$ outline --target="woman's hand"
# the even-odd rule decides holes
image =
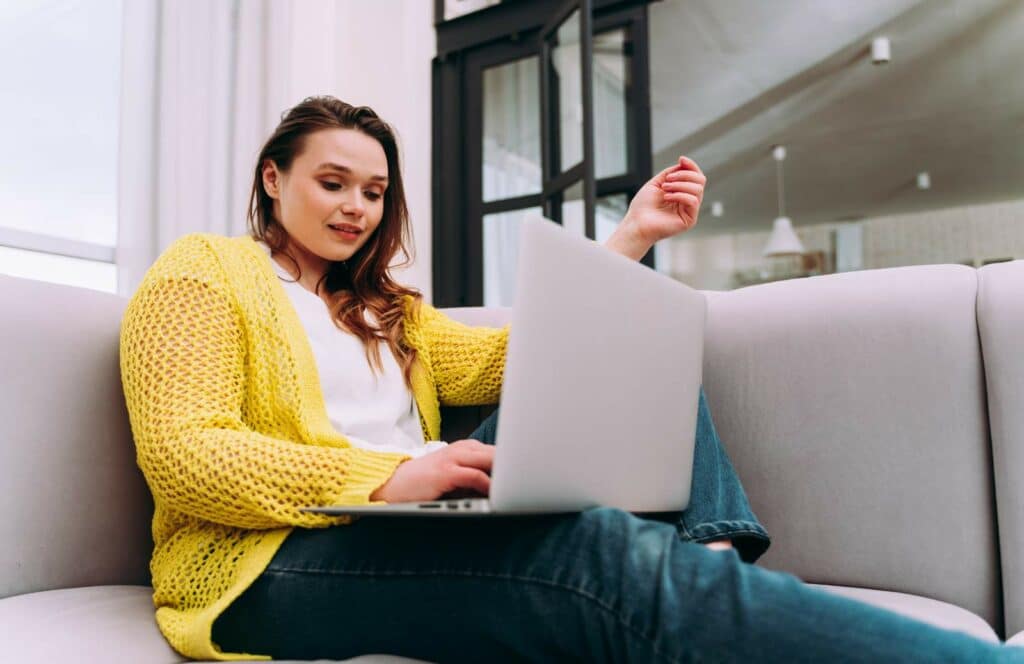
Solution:
[[[391,503],[435,500],[450,492],[461,490],[469,490],[485,496],[489,493],[491,471],[495,447],[475,440],[460,440],[428,454],[401,463],[386,483],[372,493],[369,500]]]
[[[686,231],[696,225],[707,179],[696,162],[682,155],[676,164],[663,170],[645,183],[631,202],[625,217],[606,244],[608,248],[638,261],[656,242]]]

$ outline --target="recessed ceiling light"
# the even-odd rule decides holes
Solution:
[[[891,62],[891,45],[888,37],[879,37],[872,40],[871,45],[871,55],[873,64],[879,65]]]
[[[919,190],[926,190],[930,189],[931,185],[931,181],[929,172],[925,171],[917,174],[916,179],[916,185]]]

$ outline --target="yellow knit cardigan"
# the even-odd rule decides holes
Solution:
[[[154,262],[128,305],[121,325],[120,350],[121,375],[139,464],[154,498],[152,575],[157,624],[171,645],[186,657],[224,660],[254,657],[248,654],[222,652],[210,639],[215,618],[259,576],[294,527],[316,528],[349,523],[347,518],[304,514],[299,507],[329,504],[365,504],[407,456],[356,449],[329,422],[312,351],[300,321],[265,252],[252,238],[196,233],[181,237]],[[414,306],[410,297],[406,301],[405,336],[420,355],[412,375],[412,389],[427,440],[440,436],[440,406],[496,403],[500,394],[508,328],[476,328],[458,324],[428,305]]]

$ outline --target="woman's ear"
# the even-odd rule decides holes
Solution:
[[[272,160],[268,159],[264,161],[262,169],[262,179],[264,190],[271,199],[278,200],[280,195],[279,191],[281,184],[281,174],[276,165]]]

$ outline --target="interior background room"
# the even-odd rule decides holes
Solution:
[[[173,240],[190,231],[242,234],[255,154],[285,109],[309,95],[328,94],[376,109],[400,133],[417,260],[401,277],[439,305],[512,303],[517,224],[527,212],[540,211],[599,241],[611,232],[639,183],[683,153],[695,159],[710,178],[698,227],[657,247],[647,264],[700,289],[728,289],[767,281],[841,271],[930,263],[982,264],[1024,256],[1024,83],[1017,70],[1024,57],[1024,3],[1014,0],[777,0],[565,0],[209,0],[19,0],[0,4],[1,81],[7,103],[0,107],[0,135],[8,151],[0,170],[0,272],[130,295],[153,259]],[[775,218],[789,217],[800,244],[766,257]],[[557,147],[561,173],[544,168],[543,147]]]

